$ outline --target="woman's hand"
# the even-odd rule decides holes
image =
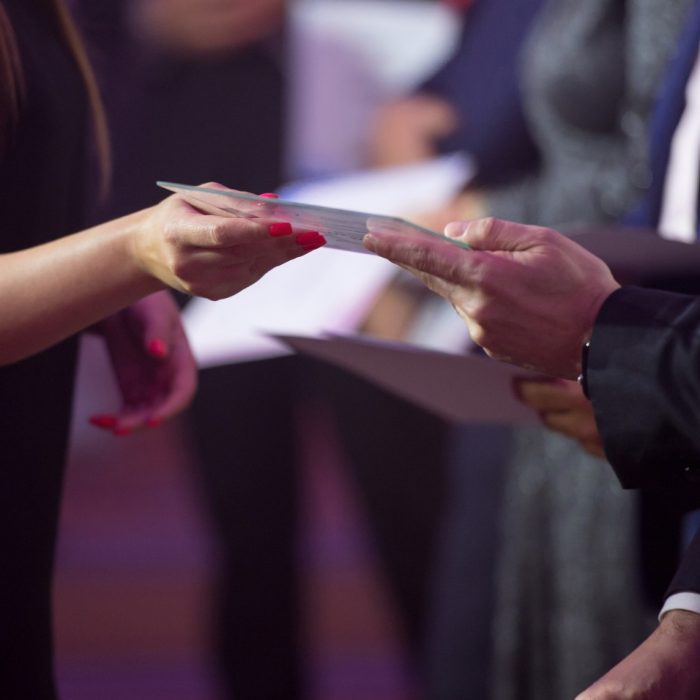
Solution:
[[[164,291],[148,296],[98,324],[95,329],[104,337],[118,386],[121,392],[123,403],[117,412],[91,416],[91,424],[111,430],[118,435],[125,435],[145,426],[154,427],[186,407],[194,395],[197,382],[197,368],[181,323],[179,311],[170,293]]]
[[[32,248],[0,255],[0,293],[6,301],[0,308],[0,364],[9,364],[40,351],[134,303],[139,299],[169,286],[184,292],[217,299],[232,295],[256,281],[273,267],[298,257],[325,244],[324,236],[314,231],[294,232],[288,223],[254,221],[238,218],[204,215],[175,194],[156,206]]]
[[[324,245],[326,241],[321,234],[311,231],[294,233],[289,223],[273,223],[239,218],[204,215],[175,194],[144,213],[133,222],[130,232],[130,247],[137,264],[147,273],[167,285],[183,292],[212,299],[219,299],[231,296],[255,282],[272,268]]]
[[[516,392],[521,401],[537,412],[545,426],[577,441],[585,451],[595,457],[604,459],[605,455],[601,439],[597,427],[591,403],[585,396],[578,382],[563,380],[523,380],[516,383]]]

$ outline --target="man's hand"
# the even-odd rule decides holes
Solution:
[[[555,379],[534,381],[524,380],[518,382],[516,386],[518,397],[527,405],[537,412],[545,426],[577,441],[584,450],[596,458],[606,459],[601,438],[598,431],[591,403],[585,396],[578,382]]]
[[[666,614],[657,628],[644,643],[587,690],[577,696],[576,700],[697,700],[700,696],[700,615],[680,610],[673,610]]]
[[[465,250],[436,238],[393,233],[372,225],[364,243],[368,249],[411,270],[430,288],[447,299],[466,322],[474,341],[483,347],[489,355],[508,362],[556,376],[573,379],[579,374],[582,343],[589,337],[596,315],[607,296],[619,286],[604,263],[577,244],[553,230],[492,219],[452,223],[444,230],[447,236],[467,242],[474,250]]]

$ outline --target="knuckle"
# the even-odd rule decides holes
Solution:
[[[500,220],[492,216],[488,216],[481,220],[481,229],[484,236],[489,236],[497,232],[497,228],[498,228],[500,224]]]
[[[422,246],[417,243],[411,243],[407,250],[406,257],[409,265],[422,272],[435,272],[436,266],[434,256],[430,248]]]
[[[484,329],[489,328],[493,322],[493,315],[491,305],[485,300],[481,299],[473,302],[468,310],[469,315],[478,325]]]
[[[175,254],[170,257],[169,266],[173,274],[179,279],[185,283],[190,283],[190,278],[192,275],[192,260],[187,256]]]
[[[220,247],[224,245],[228,228],[224,222],[220,221],[209,222],[207,226],[207,233],[206,237],[209,244],[213,247]]]
[[[532,234],[532,240],[536,245],[550,247],[558,240],[558,234],[551,229],[543,227],[533,227]]]

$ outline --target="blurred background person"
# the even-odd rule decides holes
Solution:
[[[540,155],[524,112],[519,61],[523,45],[543,4],[542,0],[513,3],[508,0],[481,0],[462,4],[460,40],[446,62],[411,94],[392,99],[379,109],[370,132],[369,157],[376,167],[397,166],[459,151],[468,153],[477,162],[472,187],[502,187],[517,181],[538,166]],[[500,517],[505,468],[511,444],[511,430],[505,426],[461,426],[451,432],[446,460],[448,485],[433,573],[426,652],[426,696],[432,698],[490,697],[493,656],[492,626],[496,608],[496,566],[500,544]],[[389,286],[364,325],[369,333],[386,334],[398,309],[408,307],[414,314],[418,295],[401,274],[399,283]],[[437,311],[434,300],[421,299],[429,314]]]
[[[648,187],[648,119],[663,70],[673,51],[689,3],[681,1],[658,8],[647,2],[596,2],[583,5],[562,0],[545,1],[518,59],[516,94],[523,96],[524,128],[500,132],[513,159],[481,159],[477,142],[477,170],[485,169],[486,181],[478,176],[450,208],[415,219],[437,230],[450,220],[491,214],[513,220],[560,227],[611,222],[622,216]],[[620,492],[604,463],[565,439],[539,430],[517,430],[504,481],[492,696],[498,698],[557,698],[572,696],[635,646],[643,637],[648,604],[643,595],[637,549],[639,542],[638,504],[634,496]],[[396,163],[402,148],[409,158],[421,157],[465,135],[475,121],[454,96],[449,100],[427,93],[387,107],[378,121],[376,154],[380,162]],[[462,536],[453,535],[454,548],[471,537],[463,522]],[[506,104],[502,122],[518,115]],[[464,451],[465,469],[472,468],[468,443]],[[516,149],[507,138],[527,134]],[[476,2],[472,14],[494,3]],[[455,688],[447,697],[460,697]],[[655,547],[644,544],[647,554]]]

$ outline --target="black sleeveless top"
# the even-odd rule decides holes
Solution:
[[[50,588],[58,511],[70,416],[77,340],[73,339],[25,361],[0,368],[0,698],[54,699],[52,666]],[[82,81],[68,48],[64,45],[50,3],[45,0],[2,0],[16,33],[24,75],[25,91],[18,125],[0,153],[0,253],[35,245],[82,228],[88,139],[86,102]]]

